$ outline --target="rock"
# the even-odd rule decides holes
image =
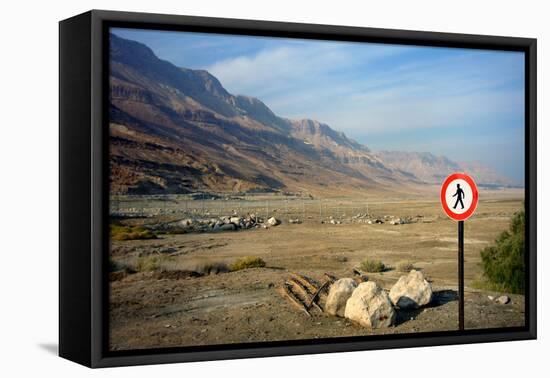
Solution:
[[[267,221],[268,226],[276,226],[280,224],[280,221],[274,217],[270,217]]]
[[[292,224],[301,224],[302,222],[301,223],[300,219],[289,219],[289,223]]]
[[[231,231],[236,230],[237,226],[235,224],[231,223],[225,223],[227,224],[223,224],[220,226],[216,226],[214,229],[218,231]]]
[[[488,298],[490,301],[494,301],[495,297],[491,295],[489,295]]]
[[[388,296],[384,290],[375,283],[371,281],[359,284],[347,301],[345,309],[345,317],[360,324],[365,327],[374,328],[389,327],[395,323],[396,313]]]
[[[508,304],[510,302],[510,298],[508,296],[504,295],[499,297],[494,301],[497,303],[503,305]]]
[[[390,291],[389,296],[392,302],[395,305],[403,309],[418,308],[431,302],[433,292],[430,284],[425,279],[422,273],[413,269],[408,275],[400,277],[396,284],[394,285]]]
[[[345,313],[346,303],[352,294],[352,293],[357,286],[357,283],[353,279],[349,278],[342,278],[333,283],[330,287],[325,307],[325,311],[332,315],[343,317]]]

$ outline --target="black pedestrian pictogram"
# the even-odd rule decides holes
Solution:
[[[464,209],[464,205],[463,201],[464,195],[464,191],[461,189],[460,184],[457,184],[457,190],[455,194],[451,197],[457,197],[457,199],[454,206],[453,205],[453,209],[457,209],[456,208],[459,203],[461,204],[461,209]]]

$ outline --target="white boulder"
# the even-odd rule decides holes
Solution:
[[[326,302],[325,307],[325,311],[332,315],[343,317],[345,312],[346,303],[349,298],[354,290],[357,286],[357,283],[351,278],[342,278],[333,283],[330,288]]]
[[[510,298],[508,296],[504,295],[499,297],[495,300],[496,303],[504,305],[504,304],[508,304],[510,302]]]
[[[237,216],[232,216],[230,219],[230,223],[232,223],[236,225],[238,225],[242,222],[242,218],[241,218]]]
[[[425,279],[423,274],[419,271],[411,270],[408,275],[400,277],[396,284],[390,290],[389,296],[393,304],[403,309],[419,308],[420,307],[429,304],[432,298],[433,292],[430,283]]]
[[[374,328],[389,327],[395,323],[396,313],[390,300],[386,292],[374,282],[370,281],[361,283],[353,292],[346,304],[345,311],[345,317],[360,324],[365,327]]]
[[[270,217],[267,221],[268,226],[276,226],[280,224],[280,221],[274,217]]]

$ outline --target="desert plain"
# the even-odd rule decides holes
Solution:
[[[265,195],[252,198],[221,198],[186,199],[158,196],[154,197],[124,196],[111,200],[111,213],[120,225],[151,227],[184,221],[252,214],[265,220],[272,216],[281,222],[276,226],[224,231],[201,231],[178,233],[158,233],[154,240],[112,240],[110,254],[111,263],[127,269],[110,273],[109,308],[110,350],[195,346],[373,335],[458,330],[457,271],[457,224],[444,215],[435,189],[420,196],[315,199]],[[327,294],[319,294],[319,306],[309,307],[308,315],[281,294],[281,286],[296,274],[309,279],[318,289],[329,277],[347,277],[375,282],[387,291],[406,273],[399,267],[405,262],[423,273],[432,286],[433,298],[429,305],[413,310],[398,310],[395,324],[387,328],[369,329],[344,318],[329,315],[322,311]],[[506,229],[513,214],[523,208],[523,189],[481,190],[477,211],[465,224],[465,328],[470,329],[524,326],[524,296],[487,291],[477,284],[482,278],[480,251]],[[248,256],[258,257],[265,262],[265,266],[232,271],[216,270],[204,273],[204,266],[231,266],[236,260]],[[364,259],[381,260],[387,268],[376,273],[357,272]],[[153,259],[157,263],[149,269],[135,269],[145,259]],[[503,306],[490,298],[507,294],[511,301]]]

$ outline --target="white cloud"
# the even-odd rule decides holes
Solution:
[[[214,76],[218,77],[228,91],[238,94],[244,94],[264,99],[306,90],[311,86],[319,86],[319,81],[330,79],[332,75],[340,75],[347,69],[359,63],[364,64],[381,57],[393,54],[405,48],[380,46],[374,49],[365,49],[359,58],[350,52],[350,43],[309,42],[290,44],[286,46],[263,50],[251,56],[246,55],[220,61],[207,68]]]

